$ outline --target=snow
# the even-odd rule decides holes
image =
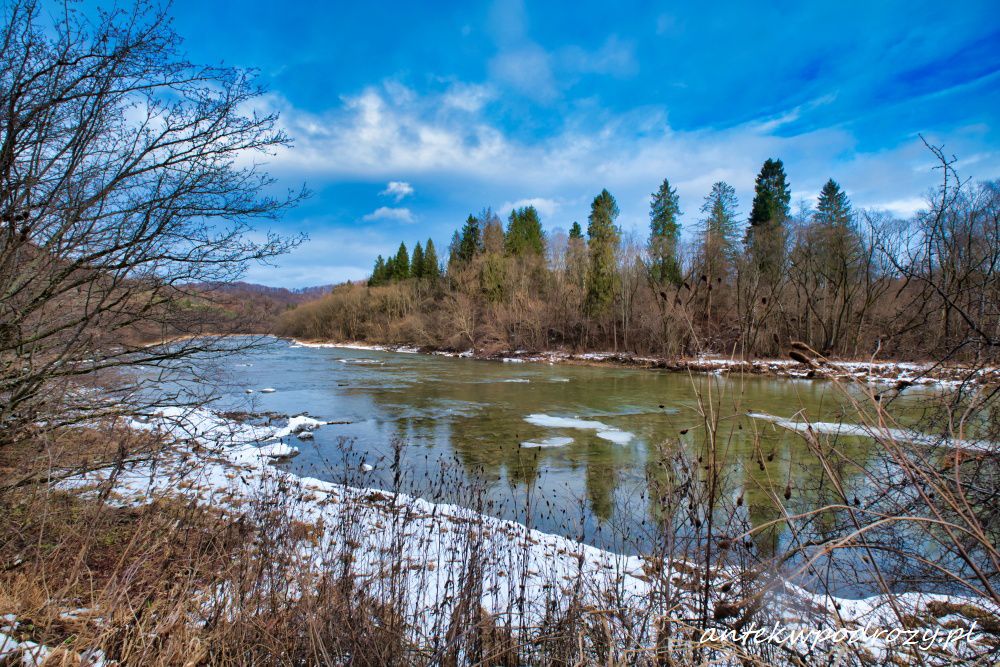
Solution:
[[[837,422],[802,422],[785,419],[764,413],[748,413],[748,417],[771,422],[785,429],[801,432],[810,432],[837,435],[866,437],[875,439],[905,442],[927,446],[943,445],[951,448],[972,451],[997,451],[1000,445],[986,440],[965,440],[931,435],[912,430],[861,424],[849,424]]]
[[[206,410],[161,409],[156,417],[135,427],[158,430],[177,439],[158,462],[138,461],[128,464],[115,479],[115,498],[122,503],[147,503],[162,494],[181,495],[237,514],[247,498],[272,498],[278,488],[287,493],[287,520],[334,528],[350,517],[352,546],[341,530],[323,530],[318,544],[303,544],[303,561],[323,568],[351,548],[353,573],[371,595],[389,595],[401,600],[420,626],[428,627],[441,615],[450,613],[454,582],[462,580],[470,540],[480,540],[487,566],[481,604],[488,613],[513,614],[512,623],[535,623],[555,605],[564,603],[573,595],[575,583],[581,576],[594,596],[613,589],[624,607],[640,612],[649,606],[657,585],[651,576],[685,577],[684,572],[658,573],[660,566],[642,557],[618,554],[451,504],[436,504],[420,498],[375,489],[351,487],[308,477],[298,477],[269,465],[269,461],[294,449],[274,440],[279,433],[302,427],[317,428],[323,423],[302,415],[281,430],[232,423]],[[801,627],[859,625],[872,618],[892,628],[898,623],[886,596],[849,600],[809,592],[787,583],[768,593],[769,608],[781,610],[783,622]],[[398,540],[403,552],[392,556],[407,562],[402,589],[381,590],[385,546]],[[622,433],[599,421],[534,414],[524,419],[539,426],[592,430],[599,434]],[[963,598],[908,593],[891,598],[896,608],[915,609],[929,600],[967,601]],[[106,471],[93,471],[66,484],[86,488],[105,479]],[[673,614],[693,613],[699,603],[696,591],[681,599]],[[985,600],[972,601],[992,614],[1000,614],[1000,608]],[[739,573],[719,570],[718,580],[733,580]],[[555,446],[556,437],[521,446]],[[819,609],[825,616],[806,618],[802,610]],[[203,446],[193,449],[191,439],[196,437]],[[523,597],[525,604],[514,604],[513,596]]]
[[[258,391],[261,393],[272,393],[276,392],[276,388],[266,387],[268,388],[263,388]]]
[[[574,440],[570,437],[557,437],[559,436],[537,441],[529,441],[521,442],[519,446],[526,448],[552,448],[565,446],[571,444]]]
[[[4,661],[4,664],[16,657],[21,657],[21,664],[27,667],[32,667],[43,664],[51,651],[49,648],[30,641],[20,641],[0,631],[0,660]]]

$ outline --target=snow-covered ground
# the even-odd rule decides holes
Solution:
[[[134,424],[133,428],[159,431],[174,441],[155,464],[137,462],[116,479],[114,497],[123,504],[143,504],[163,495],[180,495],[236,514],[260,500],[282,506],[288,520],[319,527],[319,540],[302,546],[304,561],[320,568],[337,561],[349,549],[353,559],[352,572],[368,595],[400,600],[399,582],[389,589],[387,569],[401,561],[406,567],[402,598],[416,627],[432,628],[451,610],[458,582],[466,581],[473,546],[484,564],[481,604],[491,614],[507,616],[515,624],[537,622],[552,605],[565,604],[573,595],[581,595],[598,608],[611,604],[638,623],[628,631],[642,633],[652,627],[651,606],[663,581],[688,582],[689,586],[677,585],[681,601],[669,612],[678,618],[694,618],[699,600],[693,576],[683,563],[668,573],[657,561],[605,551],[558,535],[542,533],[514,522],[489,517],[456,505],[431,503],[423,499],[377,489],[352,487],[308,477],[296,477],[269,464],[293,451],[283,440],[324,426],[324,422],[306,416],[292,417],[284,427],[275,428],[232,422],[204,409],[165,408]],[[903,609],[922,617],[929,603],[973,603],[994,615],[1000,615],[1000,609],[984,601],[916,593],[851,600],[813,593],[780,581],[766,597],[775,622],[787,629],[898,627],[895,609]],[[598,434],[613,431],[600,422],[531,415],[535,423],[597,430]],[[723,569],[714,574],[712,605],[734,601],[717,592],[738,575]],[[860,646],[878,656],[892,649],[892,641],[866,635]],[[104,482],[103,472],[95,472],[69,482],[80,489]],[[522,446],[557,446],[565,443],[549,439]],[[800,648],[807,648],[811,638],[802,635]],[[968,650],[969,646],[956,643],[952,651]]]

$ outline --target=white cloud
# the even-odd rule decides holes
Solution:
[[[379,193],[380,195],[393,197],[397,203],[406,197],[411,195],[414,193],[414,189],[408,182],[402,181],[390,181],[385,189]]]
[[[927,209],[927,200],[922,197],[907,197],[909,198],[896,199],[883,202],[872,202],[872,208],[883,209],[891,213],[898,218],[908,218],[923,209]]]
[[[543,220],[554,216],[560,206],[559,202],[552,199],[540,197],[528,198],[513,201],[506,201],[498,208],[498,214],[504,216],[514,209],[531,206],[535,208]]]
[[[414,223],[416,220],[412,212],[407,208],[395,208],[382,206],[371,213],[364,215],[362,220],[367,221],[394,221],[406,224]]]
[[[492,87],[485,85],[459,83],[452,84],[443,96],[442,102],[445,106],[472,113],[478,112],[490,101],[495,98],[496,94]]]
[[[296,145],[272,159],[269,169],[295,172],[308,180],[387,180],[419,176],[433,196],[436,183],[451,192],[440,220],[455,220],[489,202],[519,203],[529,193],[549,227],[585,219],[593,196],[606,186],[618,199],[623,227],[646,228],[650,194],[666,176],[679,191],[685,227],[694,225],[702,199],[715,181],[724,180],[736,187],[744,216],[749,209],[755,177],[766,157],[781,157],[793,188],[801,196],[817,192],[831,176],[849,192],[856,208],[881,205],[900,215],[914,211],[918,198],[937,183],[932,161],[917,136],[894,148],[870,152],[859,151],[858,140],[844,125],[790,134],[785,124],[778,134],[774,118],[786,121],[828,100],[822,98],[764,120],[755,119],[734,127],[681,131],[670,128],[665,109],[651,107],[611,116],[600,110],[569,111],[562,129],[552,136],[522,142],[480,112],[460,111],[445,102],[452,88],[433,94],[392,96],[383,87],[371,87],[344,99],[342,107],[319,114],[305,112],[272,95],[269,99]],[[934,138],[936,144],[949,140],[949,150],[959,155],[982,152],[975,138],[956,134]],[[993,177],[1000,169],[1000,154],[976,155],[976,172],[963,172],[963,177]],[[382,208],[365,218],[414,222],[410,209]]]

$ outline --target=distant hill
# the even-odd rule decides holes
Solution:
[[[325,285],[291,289],[280,287],[273,287],[247,282],[234,282],[232,283],[204,283],[197,286],[198,288],[208,292],[231,295],[238,298],[265,298],[276,303],[287,305],[295,305],[316,299],[330,292],[335,285]]]
[[[204,327],[217,332],[270,333],[278,316],[300,304],[318,299],[331,291],[333,285],[318,286],[295,289],[268,286],[244,282],[228,283],[207,283],[189,284],[181,288],[187,295],[183,302],[192,315]]]

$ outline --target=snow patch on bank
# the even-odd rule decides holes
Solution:
[[[809,432],[834,435],[866,437],[874,439],[904,442],[926,446],[940,446],[971,451],[989,452],[998,451],[1000,447],[997,443],[985,440],[971,440],[931,435],[912,430],[861,424],[851,424],[836,422],[813,422],[789,420],[765,413],[756,413],[752,412],[747,415],[754,419],[771,422],[780,427],[798,432]]]

